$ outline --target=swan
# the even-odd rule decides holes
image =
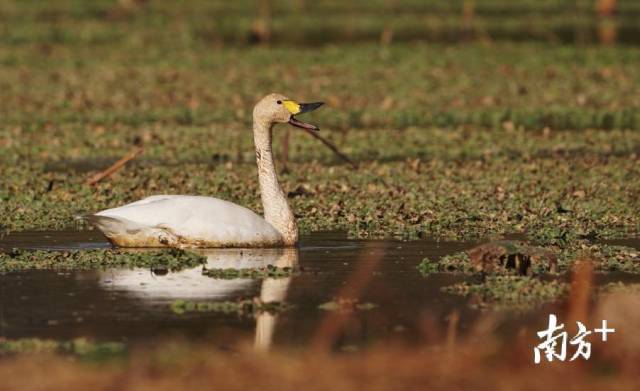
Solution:
[[[266,96],[255,105],[253,112],[253,133],[264,218],[244,207],[231,202],[211,197],[183,195],[154,195],[126,205],[101,211],[85,217],[95,226],[114,244],[121,247],[176,247],[180,248],[277,247],[288,247],[296,245],[298,238],[298,229],[295,218],[277,178],[272,151],[272,128],[279,123],[288,123],[296,127],[317,131],[319,127],[299,120],[294,116],[318,109],[324,102],[300,103],[279,94],[273,93]]]

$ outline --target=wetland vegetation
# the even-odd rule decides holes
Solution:
[[[228,279],[249,278],[253,279],[274,278],[280,278],[291,277],[294,273],[298,273],[299,271],[292,267],[279,267],[272,265],[268,265],[264,267],[259,267],[238,269],[234,268],[214,269],[207,269],[203,270],[203,274],[214,279]]]
[[[207,258],[190,252],[175,249],[167,250],[135,251],[117,250],[84,250],[64,251],[24,250],[16,249],[6,253],[0,253],[0,273],[30,270],[77,270],[123,268],[141,268],[175,270],[202,265]]]
[[[271,313],[277,313],[285,311],[291,306],[286,303],[280,302],[263,302],[257,299],[246,299],[237,301],[197,302],[178,300],[174,301],[171,305],[171,309],[178,314],[182,314],[190,312],[221,312],[227,314],[235,314],[247,316],[254,316],[260,313],[266,312]]]

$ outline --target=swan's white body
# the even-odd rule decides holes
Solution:
[[[227,201],[210,197],[178,195],[155,195],[123,206],[98,212],[89,219],[108,237],[117,244],[124,247],[271,247],[284,244],[280,233],[263,218],[245,207]]]
[[[230,202],[211,197],[176,195],[157,195],[113,209],[108,209],[86,217],[115,244],[122,247],[261,247],[294,246],[298,239],[298,230],[294,215],[287,202],[287,198],[279,184],[274,164],[271,145],[273,124],[286,121],[296,126],[318,130],[315,126],[296,120],[293,115],[318,108],[322,103],[299,104],[281,95],[271,94],[261,100],[255,107],[253,113],[253,131],[262,203],[265,214],[264,219],[248,209]]]

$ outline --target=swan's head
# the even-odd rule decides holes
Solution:
[[[262,122],[273,123],[287,123],[300,128],[318,131],[320,129],[316,126],[299,120],[294,116],[312,111],[323,105],[323,102],[305,103],[299,103],[280,94],[273,93],[266,96],[255,105],[253,113],[254,119]]]

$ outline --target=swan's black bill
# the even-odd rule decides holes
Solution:
[[[317,126],[298,120],[292,115],[288,122],[292,125],[304,129],[319,131],[319,129]],[[312,103],[299,103],[300,111],[296,115],[305,113],[313,111],[318,108],[324,104],[324,102],[316,102]]]

